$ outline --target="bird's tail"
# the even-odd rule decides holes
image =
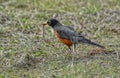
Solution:
[[[84,38],[81,40],[81,39],[77,41],[84,43],[96,46],[101,48],[105,48],[105,47],[97,43],[91,41],[91,40]]]

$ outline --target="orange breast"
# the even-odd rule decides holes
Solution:
[[[68,39],[61,38],[58,32],[56,30],[55,33],[61,42],[67,45],[67,46],[71,46],[72,45],[72,41]]]

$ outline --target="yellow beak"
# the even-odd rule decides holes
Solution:
[[[41,25],[45,26],[48,25],[47,22],[45,22]]]

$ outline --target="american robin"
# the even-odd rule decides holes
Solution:
[[[44,25],[42,26],[48,25],[52,27],[56,35],[62,43],[63,43],[68,46],[68,47],[71,51],[71,46],[74,45],[78,44],[79,43],[84,43],[89,44],[102,48],[104,48],[104,46],[98,44],[94,42],[93,42],[90,40],[84,37],[79,33],[76,31],[71,27],[65,26],[61,24],[58,20],[54,19],[51,19],[46,22],[42,24]]]

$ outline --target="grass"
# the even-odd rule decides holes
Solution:
[[[0,3],[0,78],[119,78],[120,76],[120,52],[120,34],[120,7],[120,0],[64,0],[11,0],[1,0]],[[68,26],[71,26],[88,38],[101,44],[105,46],[107,50],[97,50],[98,48],[91,46],[83,44],[78,44],[76,48],[76,54],[74,64],[75,65],[71,66],[71,55],[66,56],[66,55],[69,51],[67,47],[63,45],[60,41],[57,40],[51,28],[49,27],[45,27],[45,38],[42,37],[42,28],[41,24],[45,21],[49,19],[50,18],[56,18],[62,23]],[[92,54],[90,53],[95,53],[94,52],[98,54]],[[103,53],[106,52],[108,53]]]

